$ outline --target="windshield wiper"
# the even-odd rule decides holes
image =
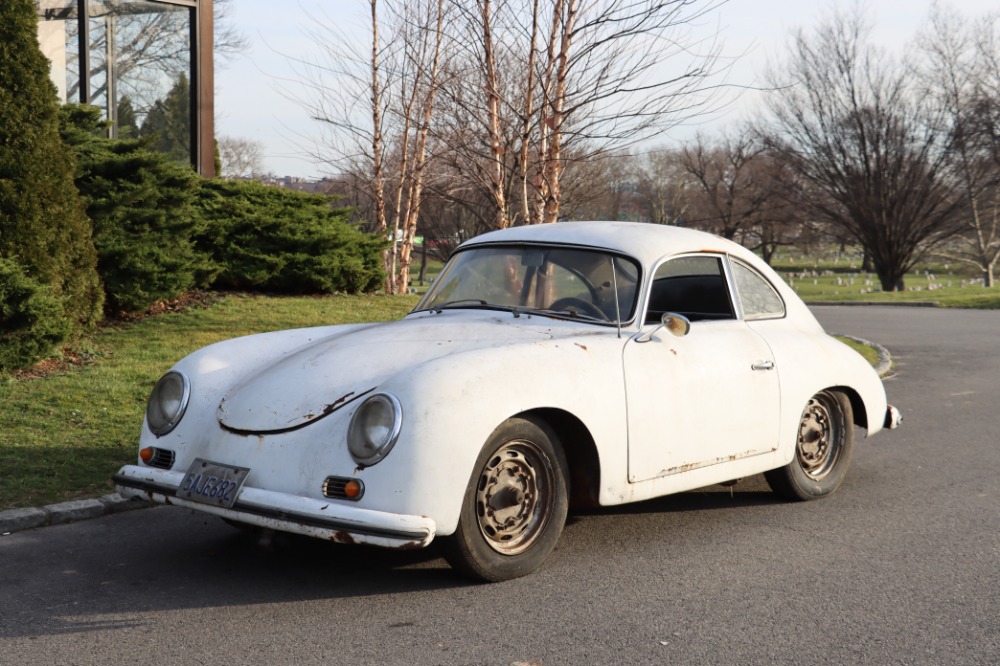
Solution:
[[[580,319],[605,323],[608,323],[609,319],[600,317],[567,308],[568,309],[531,309],[526,311],[522,310],[522,312],[526,312],[530,314],[537,314],[545,316],[554,316],[559,318]]]
[[[483,309],[505,311],[511,312],[515,318],[525,315],[535,315],[566,319],[572,319],[608,323],[609,320],[572,309],[556,309],[534,308],[490,303],[481,299],[458,299],[436,305],[419,311],[432,311],[438,314],[442,313],[445,309]]]
[[[481,299],[457,299],[459,300],[449,301],[420,311],[425,311],[430,310],[440,314],[443,310],[455,308],[488,309],[508,311],[513,310],[512,306],[493,304]]]

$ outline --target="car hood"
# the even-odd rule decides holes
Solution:
[[[352,328],[309,343],[260,368],[230,390],[218,406],[218,420],[227,428],[242,432],[262,433],[292,430],[314,421],[371,392],[388,378],[408,368],[455,353],[527,342],[541,342],[556,337],[551,320],[523,317],[517,319],[506,313],[447,313],[439,315],[417,315],[395,322]],[[573,333],[579,333],[579,326],[572,326]]]

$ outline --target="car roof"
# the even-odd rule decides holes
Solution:
[[[514,227],[486,233],[464,242],[459,249],[494,243],[553,243],[606,249],[634,257],[648,271],[662,259],[681,254],[707,252],[728,254],[741,260],[767,277],[782,296],[786,306],[787,315],[805,327],[809,321],[818,331],[823,330],[807,306],[770,266],[750,250],[734,242],[709,233],[680,227],[647,223],[606,221],[576,221]]]
[[[744,259],[752,253],[735,243],[705,232],[673,226],[631,222],[603,221],[574,221],[513,227],[483,234],[467,241],[459,247],[463,249],[476,245],[508,242],[521,243],[553,243],[603,248],[635,257],[644,265],[650,266],[662,257],[693,252],[715,252],[732,254]]]

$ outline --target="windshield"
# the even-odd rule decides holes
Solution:
[[[462,251],[452,257],[415,310],[439,310],[452,307],[527,310],[551,316],[582,319],[602,323],[623,323],[633,318],[639,274],[638,264],[633,260],[605,252],[572,248],[531,245],[513,246],[481,246]]]

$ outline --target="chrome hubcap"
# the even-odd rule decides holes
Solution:
[[[554,473],[547,459],[531,441],[515,440],[504,444],[487,462],[481,474],[476,493],[476,509],[479,528],[490,547],[501,554],[515,555],[529,548],[542,532],[551,510]]]

